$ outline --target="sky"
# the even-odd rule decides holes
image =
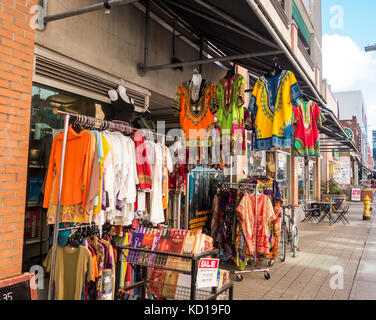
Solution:
[[[333,92],[339,91],[356,90],[361,90],[363,94],[366,108],[368,125],[368,141],[372,141],[371,131],[376,129],[376,52],[365,52],[364,47],[371,45],[376,45],[376,0],[322,0],[323,30],[323,77],[327,78]]]

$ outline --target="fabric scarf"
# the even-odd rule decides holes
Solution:
[[[136,151],[136,162],[139,181],[139,190],[143,190],[148,191],[152,190],[152,176],[150,163],[146,148],[145,140],[145,136],[140,132],[136,131],[133,137],[135,143]],[[137,135],[137,140],[136,138]]]

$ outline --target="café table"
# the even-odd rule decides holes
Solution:
[[[329,221],[329,225],[330,225],[335,222],[332,216],[332,205],[335,203],[332,201],[330,202],[313,202],[311,203],[311,207],[317,206],[318,207],[319,207],[320,212],[322,212],[324,213],[320,219],[319,219],[318,223],[322,222],[325,218],[326,217],[328,217]]]

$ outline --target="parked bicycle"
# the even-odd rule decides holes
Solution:
[[[286,257],[287,246],[290,245],[293,257],[296,257],[296,252],[299,251],[299,237],[298,228],[296,224],[296,221],[292,205],[287,206],[282,206],[283,215],[281,225],[281,229],[280,242],[282,246],[282,258],[279,259],[283,262],[285,261]],[[292,214],[287,214],[285,210],[290,210]]]

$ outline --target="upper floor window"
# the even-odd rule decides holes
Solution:
[[[298,35],[300,42],[300,43],[305,49],[307,51],[310,56],[311,52],[311,35],[307,26],[295,2],[296,1],[292,1],[292,16],[297,25],[298,29]]]
[[[285,0],[277,0],[278,4],[284,9],[285,9]]]

